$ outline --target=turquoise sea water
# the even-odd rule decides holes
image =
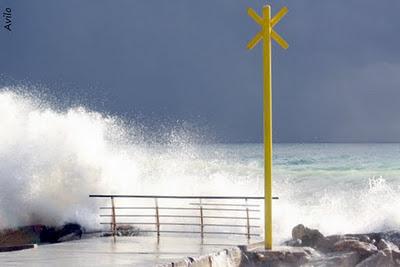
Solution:
[[[273,194],[279,196],[280,200],[274,201],[274,230],[279,240],[290,237],[291,228],[299,222],[319,229],[326,234],[380,231],[400,228],[400,216],[398,212],[400,205],[400,144],[275,144],[273,156]],[[241,144],[239,145],[216,145],[203,148],[204,154],[209,156],[208,163],[220,166],[220,172],[225,172],[222,176],[229,180],[234,191],[248,194],[263,195],[263,155],[262,144]]]

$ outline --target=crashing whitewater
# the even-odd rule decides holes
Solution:
[[[262,195],[262,148],[259,144],[239,145],[201,145],[193,139],[189,131],[175,128],[162,134],[163,141],[153,140],[138,123],[126,123],[117,117],[109,116],[80,107],[60,110],[36,97],[4,87],[0,93],[0,228],[4,228],[35,224],[58,225],[68,222],[78,222],[88,228],[98,228],[98,205],[87,197],[91,193],[107,194],[111,193],[120,194],[230,195]],[[310,165],[299,152],[314,148],[305,146],[275,145],[274,194],[281,198],[274,203],[274,223],[277,240],[282,240],[290,236],[290,231],[293,226],[300,223],[319,229],[325,234],[372,232],[398,228],[400,224],[400,192],[397,180],[400,176],[400,171],[395,168],[390,168],[390,181],[385,180],[385,170],[381,178],[372,178],[367,168],[357,171],[352,169],[338,173],[330,171],[328,176],[321,165],[316,166],[318,159]],[[340,177],[345,178],[343,186],[337,186]],[[301,161],[293,162],[293,157],[299,157]],[[320,179],[315,176],[329,178]]]

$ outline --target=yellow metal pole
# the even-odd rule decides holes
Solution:
[[[271,78],[271,40],[270,36],[271,32],[271,26],[270,22],[271,18],[271,9],[269,5],[263,6],[263,18],[266,23],[263,24],[263,32],[264,36],[263,45],[263,56],[264,78],[263,106],[264,124],[264,166],[265,214],[265,249],[272,249],[272,92],[271,88],[272,83]]]
[[[253,9],[248,8],[247,13],[254,21],[262,27],[260,32],[259,32],[248,42],[247,47],[248,49],[252,49],[263,39],[263,68],[264,88],[263,92],[264,144],[264,181],[265,203],[265,221],[264,225],[265,229],[265,249],[271,249],[272,247],[272,183],[272,84],[271,80],[272,76],[271,69],[271,38],[275,40],[282,48],[287,49],[289,45],[273,28],[282,18],[288,11],[288,7],[283,7],[271,20],[271,7],[267,5],[263,7],[261,18]]]

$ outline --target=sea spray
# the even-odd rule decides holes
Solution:
[[[77,107],[64,110],[58,110],[37,97],[5,88],[0,93],[0,218],[0,227],[5,228],[38,223],[56,225],[71,221],[79,222],[88,228],[99,228],[98,207],[101,202],[89,198],[88,194],[164,194],[168,195],[193,194],[224,194],[220,189],[229,184],[232,193],[240,194],[242,182],[238,178],[235,186],[224,168],[198,151],[196,144],[200,138],[183,127],[174,126],[162,133],[144,133],[142,127],[132,123],[128,126],[119,119],[88,110],[82,107]],[[155,141],[152,136],[158,136]]]
[[[286,183],[285,186],[279,185],[277,191],[280,191],[283,196],[277,203],[274,210],[274,221],[276,226],[275,230],[280,241],[290,238],[290,229],[295,225],[301,223],[312,226],[327,235],[332,234],[367,233],[394,230],[400,230],[400,215],[398,211],[400,208],[400,190],[398,186],[398,182],[391,184],[381,177],[373,177],[369,179],[358,178],[358,181],[343,181],[342,185],[337,181],[332,181],[332,185],[328,188],[324,188],[322,182],[318,185],[311,185],[311,179],[307,181],[310,185],[310,189],[298,188],[300,184],[290,183]],[[309,196],[304,196],[306,191]],[[299,194],[299,190],[304,191]]]
[[[88,198],[88,194],[155,194],[178,195],[240,195],[263,196],[263,153],[261,144],[199,144],[195,135],[184,127],[160,127],[160,133],[149,133],[139,122],[125,123],[120,118],[97,113],[80,106],[62,110],[36,97],[5,88],[0,93],[0,228],[39,223],[57,225],[70,221],[76,221],[91,229],[99,227],[98,206],[102,204],[109,205],[98,200]],[[275,144],[274,148],[273,193],[280,200],[274,200],[274,225],[275,241],[279,242],[289,238],[292,227],[300,223],[320,229],[323,234],[357,233],[398,229],[400,224],[400,170],[399,166],[400,144]]]
[[[128,185],[134,181],[125,177],[133,172],[135,168],[134,161],[124,151],[123,135],[124,131],[115,119],[103,116],[94,112],[89,112],[82,108],[76,108],[63,112],[57,112],[37,101],[24,95],[5,90],[0,93],[0,170],[1,192],[0,213],[2,219],[0,223],[1,227],[16,226],[35,223],[54,224],[60,224],[66,221],[77,220],[85,223],[93,219],[93,206],[87,199],[87,193],[94,191],[103,191],[106,187],[110,191],[116,190],[112,185],[118,185],[118,179],[124,179],[124,183]],[[110,183],[112,173],[114,182]]]

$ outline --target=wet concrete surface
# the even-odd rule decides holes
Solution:
[[[183,237],[171,236],[162,236],[158,242],[156,236],[117,237],[115,243],[113,237],[87,237],[80,240],[62,243],[46,245],[42,245],[35,248],[21,251],[9,252],[0,253],[0,266],[109,266],[155,266],[161,263],[166,263],[179,260],[184,257],[191,256],[193,257],[219,251],[222,249],[242,244],[247,244],[247,239],[240,237],[221,237],[205,238],[202,243],[198,236],[192,236],[188,235]]]

